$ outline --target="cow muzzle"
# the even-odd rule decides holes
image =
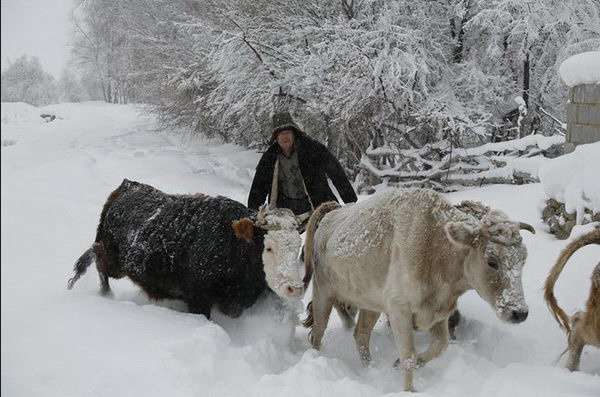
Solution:
[[[528,316],[528,311],[525,311],[513,310],[510,315],[509,320],[511,323],[516,324],[525,321]]]
[[[299,298],[303,296],[304,292],[304,287],[302,286],[297,286],[289,284],[288,285],[284,287],[284,292],[287,297],[294,298]]]

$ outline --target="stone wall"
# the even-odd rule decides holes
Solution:
[[[600,84],[583,84],[570,88],[569,93],[569,101],[567,111],[567,128],[565,148],[565,152],[569,152],[573,151],[576,145],[600,141]]]

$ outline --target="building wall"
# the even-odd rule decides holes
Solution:
[[[565,152],[569,152],[573,151],[576,145],[600,141],[600,84],[583,84],[570,88],[568,108],[567,109],[567,128],[565,148]]]

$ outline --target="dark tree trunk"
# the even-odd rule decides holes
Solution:
[[[107,85],[105,86],[107,87],[106,91],[106,95],[107,101],[108,103],[112,103],[112,92],[111,81],[108,81]]]
[[[457,39],[457,43],[455,45],[453,52],[453,62],[456,63],[461,63],[463,59],[464,36],[464,24],[465,20],[464,18],[461,22],[461,27],[459,31]]]
[[[462,18],[458,27],[456,25],[456,19],[454,18],[450,19],[451,33],[451,37],[456,40],[455,45],[453,49],[453,62],[458,63],[462,62],[464,56],[463,52],[464,48],[464,40],[465,32],[464,27],[469,19],[469,11],[471,7],[470,1],[467,1],[464,6],[465,8],[465,12]],[[456,31],[458,28],[458,32]]]
[[[353,19],[355,17],[354,0],[342,0],[341,3],[342,3],[342,7],[347,18],[349,20]]]
[[[107,91],[107,88],[103,81],[100,82],[103,95],[105,103],[106,102],[110,102]]]
[[[530,79],[530,56],[529,52],[527,52],[525,60],[523,64],[523,99],[527,107],[528,109],[529,107],[529,101]]]
[[[523,137],[530,134],[531,130],[531,117],[532,117],[529,104],[530,78],[530,55],[529,50],[526,54],[526,57],[523,63],[523,89],[522,96],[527,110],[527,114],[523,116],[523,120],[521,122],[521,127],[519,130],[519,137]]]

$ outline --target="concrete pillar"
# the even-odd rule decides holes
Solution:
[[[570,88],[569,95],[569,102],[567,106],[567,128],[565,144],[565,152],[571,152],[579,144],[590,143],[600,141],[600,84],[583,84]]]

